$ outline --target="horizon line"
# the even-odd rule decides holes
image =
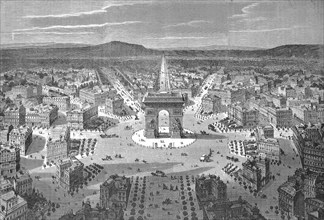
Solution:
[[[24,47],[23,45],[28,46],[32,46],[34,43],[36,48],[38,46],[37,44],[45,46],[56,45],[54,44],[78,45],[83,46],[81,45],[88,46],[97,46],[107,44],[114,42],[118,42],[123,43],[137,45],[142,46],[148,49],[152,49],[161,50],[165,49],[170,50],[176,50],[177,48],[182,49],[180,48],[184,49],[188,48],[189,49],[209,47],[215,46],[215,47],[219,46],[220,47],[238,47],[256,49],[263,49],[261,50],[276,48],[276,47],[292,45],[323,45],[324,47],[324,44],[317,43],[311,44],[307,43],[303,44],[302,43],[296,44],[284,44],[272,47],[256,47],[250,46],[230,45],[219,45],[215,44],[200,46],[194,46],[190,47],[186,46],[172,47],[148,47],[142,44],[132,43],[127,42],[123,41],[114,40],[108,42],[96,44],[86,43],[82,43],[74,42],[76,43],[68,42],[48,42],[20,43],[10,43],[4,44],[0,43],[0,48],[1,50],[1,46],[6,46],[13,45],[11,46],[18,45],[22,44],[22,48]],[[217,48],[213,49],[207,49],[210,50],[217,50]]]

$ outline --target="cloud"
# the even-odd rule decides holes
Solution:
[[[306,28],[306,26],[295,26],[291,27],[280,28],[266,29],[254,29],[238,30],[230,30],[231,33],[251,33],[266,32],[283,31],[288,31],[299,28]]]
[[[267,18],[260,16],[261,17],[249,18],[245,18],[240,20],[239,22],[251,22],[266,21],[267,19]]]
[[[29,15],[22,17],[25,18],[29,19],[42,18],[62,18],[75,17],[85,15],[91,15],[101,13],[105,13],[106,11],[107,10],[100,9],[99,10],[95,10],[87,12],[81,12],[70,14],[65,14],[49,15]]]
[[[101,9],[84,12],[80,12],[67,14],[46,15],[29,15],[22,17],[25,18],[30,19],[47,18],[63,18],[76,17],[86,15],[93,15],[97,14],[106,13],[108,8],[123,6],[129,5],[133,5],[136,3],[126,3],[122,4],[118,3],[120,4],[114,4],[107,6],[106,6],[102,8]]]
[[[194,27],[192,26],[199,26],[203,24],[208,24],[212,23],[211,21],[201,20],[195,20],[191,21],[182,23],[173,24],[162,27],[165,28],[170,28],[177,27],[190,26]]]
[[[95,32],[45,32],[41,31],[43,32],[15,32],[11,34],[16,35],[43,35],[41,34],[50,35],[84,35],[95,34]]]
[[[247,6],[243,7],[241,11],[244,13],[240,14],[235,14],[229,17],[230,19],[237,18],[247,17],[251,12],[251,10],[260,4],[258,1],[257,3],[253,3]]]
[[[114,26],[127,25],[141,23],[143,22],[139,21],[126,21],[124,22],[106,23],[100,24],[96,24],[78,25],[59,25],[44,27],[36,27],[25,29],[17,29],[13,31],[15,32],[33,31],[35,30],[43,30],[62,29],[73,29],[96,28]]]

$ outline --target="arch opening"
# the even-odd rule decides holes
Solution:
[[[169,125],[170,127],[170,115],[168,111],[166,110],[160,110],[158,114],[158,131],[160,135],[169,135],[170,130]]]

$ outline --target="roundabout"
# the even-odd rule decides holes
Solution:
[[[144,147],[151,148],[162,148],[160,149],[167,148],[181,148],[186,147],[192,144],[196,141],[196,138],[168,138],[170,137],[162,138],[146,138],[144,135],[144,129],[143,129],[136,131],[132,136],[132,140],[137,144]],[[183,129],[185,133],[189,134],[193,134],[193,132],[187,129]],[[163,130],[162,126],[159,129]]]

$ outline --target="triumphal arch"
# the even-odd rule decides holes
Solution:
[[[145,137],[150,138],[156,138],[163,137],[167,136],[173,138],[181,138],[182,133],[183,129],[183,110],[184,100],[182,96],[178,93],[160,93],[152,94],[152,93],[147,95],[144,101],[146,107],[145,112]],[[159,121],[159,113],[161,110],[165,110],[168,112],[169,120],[169,129],[165,132],[160,132],[159,129],[160,128]]]
[[[183,130],[183,109],[185,102],[183,97],[181,93],[172,92],[170,84],[169,74],[168,74],[166,61],[164,55],[162,58],[161,71],[159,75],[156,87],[157,87],[157,91],[148,93],[144,98],[143,103],[145,106],[145,125],[144,136],[147,138],[157,138],[164,137],[177,138],[181,138]],[[161,132],[159,122],[159,113],[161,110],[165,110],[168,112],[169,120],[169,126],[166,132]]]

